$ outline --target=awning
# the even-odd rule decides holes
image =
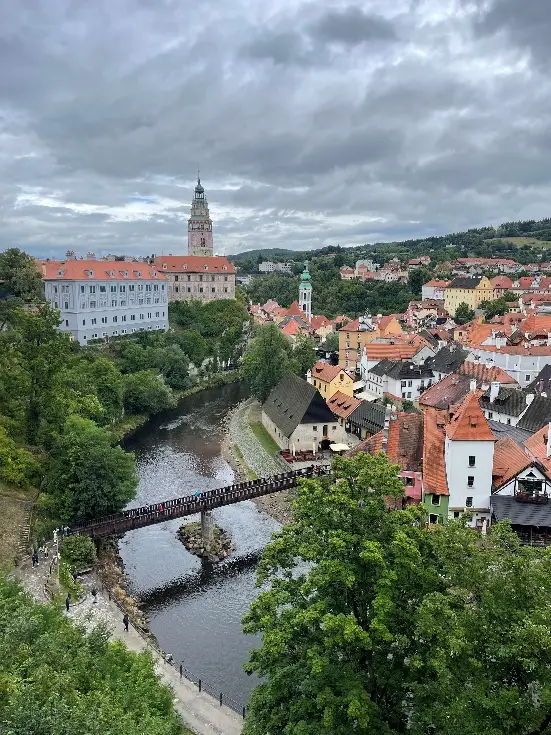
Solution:
[[[349,446],[344,444],[330,444],[330,449],[334,452],[338,452],[347,451],[349,450]]]
[[[353,386],[353,391],[362,390],[364,387],[365,389],[365,382],[361,380],[360,381],[354,382],[352,388]]]

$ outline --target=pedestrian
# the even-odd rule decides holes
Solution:
[[[69,612],[70,605],[71,601],[71,593],[68,593],[65,601],[66,611]]]
[[[160,512],[164,512],[164,505],[162,502],[159,506],[159,510]]]
[[[35,551],[32,556],[32,561],[33,567],[34,567],[38,566],[39,562],[39,557],[37,552]]]
[[[92,588],[91,592],[93,599],[93,603],[96,604],[97,602],[97,590],[94,586],[94,588]]]
[[[43,552],[46,559],[49,557],[49,550],[47,546],[45,544],[43,547]]]
[[[125,630],[125,632],[128,632],[129,630],[129,617],[127,613],[125,613],[123,617],[123,622]]]
[[[58,531],[56,527],[53,532],[53,540],[54,544],[57,544],[58,540]]]
[[[78,581],[77,580],[78,573],[74,570],[71,571],[71,575],[72,577],[74,582]]]

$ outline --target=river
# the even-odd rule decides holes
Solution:
[[[250,692],[257,680],[244,674],[243,667],[250,649],[259,643],[258,638],[242,634],[241,621],[255,595],[255,569],[260,553],[278,526],[274,520],[259,512],[251,501],[214,510],[215,522],[232,534],[236,549],[227,560],[215,566],[202,562],[188,552],[176,536],[177,529],[185,520],[180,519],[127,533],[118,545],[131,591],[140,599],[151,629],[163,650],[170,653],[198,678],[205,680],[217,691],[222,691],[240,704],[246,704]],[[224,420],[229,410],[247,395],[242,384],[234,384],[207,390],[183,400],[177,409],[157,415],[125,444],[125,448],[135,452],[139,481],[136,499],[128,507],[138,506],[185,495],[196,489],[205,490],[231,484],[234,479],[233,469],[221,456]]]

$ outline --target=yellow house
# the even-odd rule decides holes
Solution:
[[[489,301],[493,299],[493,287],[491,281],[485,277],[455,277],[445,289],[445,296],[444,305],[446,310],[453,318],[460,303],[465,303],[470,309],[475,310],[482,301]]]
[[[353,378],[340,367],[321,362],[317,362],[311,369],[311,375],[308,380],[319,392],[325,400],[330,399],[335,393],[340,392],[348,396],[353,397]]]
[[[359,366],[362,350],[366,345],[375,339],[388,338],[402,334],[402,327],[394,315],[379,317],[365,317],[348,322],[338,331],[339,341],[339,365],[344,368],[354,370]]]

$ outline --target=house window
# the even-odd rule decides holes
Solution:
[[[438,524],[438,515],[434,514],[430,514],[429,517],[429,523],[432,524]]]
[[[177,275],[176,274],[174,280],[177,282],[179,280],[179,276]]]
[[[471,508],[473,504],[473,498],[472,496],[468,496],[466,499],[465,507]]]
[[[467,481],[468,479],[467,485],[468,483],[468,487],[473,487],[474,485],[474,476],[468,476]]]
[[[407,395],[408,400],[410,397],[411,399],[411,394],[412,396],[411,392],[408,392]]]
[[[454,511],[453,513],[453,517],[455,518],[459,518],[460,516],[460,511]]]
[[[401,387],[406,387],[407,384],[405,380],[402,380],[401,383]]]
[[[317,431],[317,426],[314,426],[312,427],[313,431]]]
[[[133,314],[130,317],[131,322],[136,320],[136,316],[137,315]]]
[[[412,380],[408,380],[408,387],[412,387]]]
[[[493,412],[490,412],[489,410],[488,414],[488,418],[491,419],[493,418]]]
[[[84,327],[86,323],[85,319],[83,319],[82,324]]]
[[[530,381],[530,375],[526,375],[525,379],[527,383],[528,382]]]
[[[212,293],[215,293],[215,287],[212,287],[211,290]]]
[[[69,321],[67,320],[65,320],[65,326],[68,327],[69,325]]]
[[[507,420],[507,424],[511,425],[509,424],[511,424],[511,420],[509,417]]]
[[[108,323],[107,322],[107,317],[102,317],[101,319],[101,323],[104,324]]]
[[[334,432],[337,428],[337,427],[335,424],[333,427],[332,425],[332,429]]]
[[[118,317],[117,316],[113,316],[113,320],[112,318],[113,323],[117,323],[118,319]]]
[[[203,287],[200,287],[199,290],[200,293],[203,293]]]
[[[431,501],[432,505],[440,505],[440,496],[438,495],[432,495],[432,499]]]
[[[469,458],[469,467],[475,467],[475,456],[470,455]]]
[[[92,318],[91,323],[93,324],[91,325],[96,325],[97,321],[96,318]]]

